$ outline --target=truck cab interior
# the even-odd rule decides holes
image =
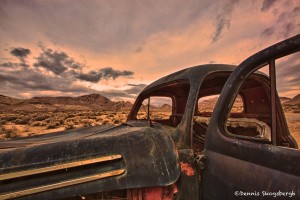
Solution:
[[[261,73],[257,73],[252,75],[245,83],[237,95],[229,116],[228,116],[226,124],[223,125],[231,137],[236,137],[248,139],[260,140],[264,142],[270,142],[271,138],[271,128],[270,98],[267,94],[269,89],[267,77]],[[228,73],[225,72],[221,73],[214,73],[207,76],[201,85],[198,96],[198,102],[195,109],[193,131],[193,147],[195,152],[200,152],[204,150],[205,137],[208,124],[218,98],[221,91],[229,75]]]

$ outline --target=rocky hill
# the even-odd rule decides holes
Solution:
[[[168,104],[162,104],[164,105],[160,106],[159,110],[160,108],[160,110],[165,112],[168,111],[172,111],[172,106]]]
[[[300,104],[300,94],[297,95],[291,99],[287,100],[289,101],[284,102],[284,104]]]
[[[285,97],[280,97],[280,99],[281,103],[285,103],[289,101],[290,99],[291,101],[291,98]]]
[[[16,104],[22,102],[23,100],[18,99],[6,96],[0,94],[0,104],[9,105]]]
[[[99,94],[91,94],[75,97],[64,96],[62,97],[34,97],[30,99],[18,99],[2,95],[0,95],[0,109],[4,111],[52,111],[75,110],[112,110],[117,111],[122,110],[129,110],[133,105],[129,102],[124,102],[122,101],[118,102],[114,102],[107,98]]]

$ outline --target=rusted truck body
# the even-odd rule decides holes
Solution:
[[[275,69],[275,60],[300,51],[300,36],[297,35],[261,51],[247,59],[238,66],[215,64],[196,66],[179,71],[155,81],[144,89],[137,98],[125,124],[117,126],[107,125],[83,128],[54,133],[4,141],[0,143],[0,199],[68,199],[83,198],[114,199],[187,199],[229,199],[253,197],[260,199],[267,198],[260,192],[292,192],[296,198],[300,196],[300,152],[296,142],[289,132],[280,101],[276,90]],[[151,114],[151,102],[158,97],[170,98],[170,113],[168,117],[156,117]],[[214,95],[220,95],[213,111],[202,111],[199,99]],[[256,71],[265,65],[269,66],[270,76]],[[232,109],[238,98],[241,103],[238,110]],[[147,114],[141,118],[140,110]]]

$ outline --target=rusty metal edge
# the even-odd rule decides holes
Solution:
[[[125,172],[125,169],[119,169],[117,170],[111,171],[94,175],[66,181],[61,182],[43,186],[22,190],[15,192],[8,193],[0,195],[0,200],[10,199],[28,195],[42,192],[46,191],[60,188],[78,184],[84,183],[101,179],[105,178],[122,174]]]
[[[4,174],[0,175],[0,181],[7,180],[15,178],[23,177],[32,175],[45,173],[47,172],[51,172],[64,169],[77,167],[92,164],[97,163],[114,160],[121,159],[122,157],[121,155],[117,154],[118,155],[113,155],[102,157],[89,159],[72,162],[60,164],[52,166],[41,168],[16,172]]]

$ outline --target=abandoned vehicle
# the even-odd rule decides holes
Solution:
[[[137,98],[126,122],[119,126],[107,125],[81,128],[54,133],[7,140],[0,143],[0,199],[67,199],[77,197],[84,197],[88,199],[89,195],[98,194],[104,199],[120,198],[125,199],[190,199],[236,199],[235,191],[246,191],[251,192],[264,190],[269,192],[292,191],[300,197],[300,153],[296,141],[289,132],[277,91],[275,78],[276,60],[300,51],[300,34],[263,50],[248,58],[238,66],[219,64],[208,64],[185,69],[159,79],[146,87]],[[202,104],[214,98],[218,98],[216,105],[209,105],[212,109],[202,110]],[[269,69],[269,75],[258,70],[265,66]]]

